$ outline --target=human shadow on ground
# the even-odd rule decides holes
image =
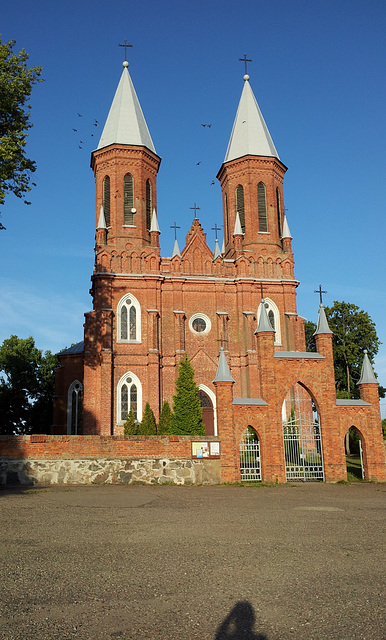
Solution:
[[[220,625],[217,630],[214,640],[269,640],[265,634],[255,632],[254,629],[256,617],[252,605],[247,601],[238,601]]]

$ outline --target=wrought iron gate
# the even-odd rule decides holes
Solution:
[[[240,442],[240,465],[241,481],[261,481],[260,449],[258,438],[254,430],[249,426],[244,433]]]
[[[296,419],[284,423],[283,428],[285,457],[286,473],[286,480],[298,480],[307,481],[324,480],[324,474],[322,450],[322,443],[319,423],[316,421],[303,422],[300,420]]]

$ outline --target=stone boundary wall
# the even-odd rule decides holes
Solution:
[[[217,484],[221,482],[221,466],[219,457],[197,459],[192,457],[192,442],[220,441],[217,437],[204,438],[184,436],[135,436],[131,437],[117,436],[106,437],[96,436],[63,436],[33,435],[31,436],[0,436],[0,485],[99,484],[129,484],[137,482],[148,484]]]

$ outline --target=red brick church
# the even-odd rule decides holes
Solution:
[[[338,480],[345,475],[344,435],[352,425],[359,430],[363,451],[363,467],[367,478],[385,479],[377,382],[366,353],[360,382],[361,400],[336,401],[331,333],[321,304],[316,335],[317,353],[305,352],[304,320],[297,312],[292,240],[284,210],[283,179],[287,168],[280,159],[246,75],[244,85],[224,161],[218,172],[222,193],[224,240],[221,250],[216,239],[214,251],[208,246],[203,226],[195,216],[181,251],[176,240],[171,257],[161,257],[159,239],[162,216],[157,213],[157,174],[160,163],[128,70],[126,61],[98,146],[90,158],[96,185],[96,210],[95,263],[92,281],[93,310],[85,314],[84,341],[59,354],[61,366],[57,369],[53,433],[110,436],[122,435],[124,421],[131,407],[140,422],[145,402],[149,402],[156,418],[165,399],[172,404],[178,363],[186,352],[194,366],[208,439],[220,441],[222,480],[236,481],[240,479],[286,480],[299,477]],[[242,446],[255,451],[253,464],[246,464]]]

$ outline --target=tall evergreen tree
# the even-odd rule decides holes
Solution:
[[[171,428],[172,412],[169,404],[166,400],[162,406],[160,414],[159,421],[157,429],[157,434],[160,435],[171,433]]]
[[[124,424],[124,435],[137,435],[138,433],[138,423],[136,423],[134,412],[131,408]]]
[[[195,382],[194,377],[194,370],[186,353],[179,365],[179,372],[176,384],[176,393],[173,397],[173,411],[171,423],[171,429],[172,433],[184,435],[205,435],[205,429],[202,418],[202,410],[198,395],[198,387]]]
[[[144,410],[143,417],[138,429],[138,434],[143,435],[156,435],[156,424],[154,414],[151,408],[149,403],[147,402]]]

